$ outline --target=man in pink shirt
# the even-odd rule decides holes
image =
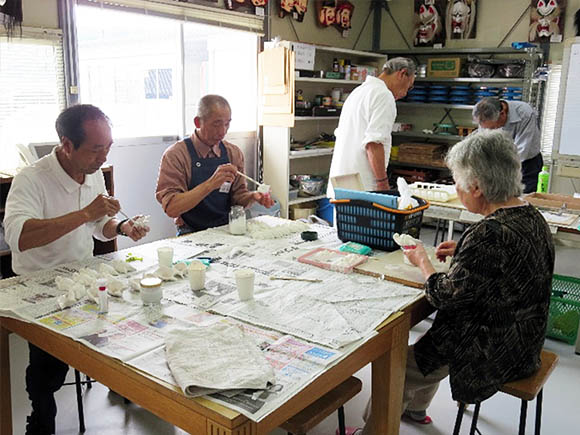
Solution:
[[[231,108],[226,99],[217,95],[206,95],[200,100],[197,115],[194,119],[196,129],[191,136],[170,146],[163,155],[159,172],[156,191],[156,197],[169,217],[174,218],[180,235],[226,224],[231,206],[240,205],[247,207],[256,201],[269,209],[274,203],[269,194],[248,191],[246,181],[237,172],[244,172],[244,157],[239,147],[223,140],[228,131],[231,119]]]

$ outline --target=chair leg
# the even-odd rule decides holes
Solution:
[[[536,401],[536,414],[535,431],[535,435],[540,435],[541,427],[542,405],[543,393],[543,389],[540,389],[537,396]]]
[[[466,405],[464,403],[460,403],[456,419],[454,428],[453,435],[459,435],[461,424],[462,419]]]
[[[441,219],[437,219],[436,231],[435,234],[433,246],[437,246],[438,245],[438,241],[440,229],[441,223]]]
[[[88,389],[92,388],[92,382],[93,382],[89,376],[87,375],[85,375],[85,381],[87,386],[87,390]]]
[[[519,435],[525,435],[526,418],[527,414],[527,401],[522,399],[521,410],[520,414]]]
[[[84,416],[82,396],[82,387],[80,373],[76,368],[75,371],[75,379],[76,389],[77,403],[79,422],[79,432],[84,433],[86,429],[85,427]]]
[[[476,404],[472,420],[470,431],[470,435],[475,435],[477,428],[477,422],[479,414],[481,403],[481,402]]]
[[[344,408],[345,407],[341,406],[338,409],[338,414],[339,434],[341,435],[346,435],[345,418],[344,412]]]

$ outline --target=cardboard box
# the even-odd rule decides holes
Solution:
[[[461,68],[461,58],[454,57],[452,58],[432,58],[428,59],[428,66],[427,75],[430,77],[434,77],[455,78],[459,77]]]

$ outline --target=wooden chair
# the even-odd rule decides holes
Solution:
[[[328,416],[338,409],[339,431],[340,435],[345,435],[344,404],[361,391],[362,387],[362,383],[357,377],[350,377],[339,385],[296,415],[280,426],[291,435],[303,435],[313,428]]]
[[[519,435],[524,435],[525,431],[528,401],[537,398],[536,403],[535,435],[540,435],[543,391],[543,387],[552,372],[556,366],[559,358],[556,354],[542,349],[541,358],[541,366],[535,374],[527,378],[522,379],[504,384],[500,389],[500,391],[521,399],[521,407],[519,429]],[[459,435],[461,423],[466,404],[460,403],[453,434]],[[470,430],[470,435],[475,435],[477,428],[477,421],[479,414],[481,403],[477,403],[475,407]]]

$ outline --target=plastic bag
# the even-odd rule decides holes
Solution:
[[[403,177],[397,177],[397,184],[398,190],[400,195],[398,199],[398,209],[403,210],[411,209],[419,206],[419,202],[415,199],[411,197],[412,193],[406,181]]]

